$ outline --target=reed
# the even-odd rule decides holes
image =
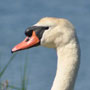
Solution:
[[[27,74],[28,61],[28,56],[26,56],[25,61],[23,74],[21,85],[21,90],[27,90],[28,81]]]
[[[1,69],[0,67],[0,90],[14,90],[12,89],[17,90],[27,90],[28,81],[27,74],[28,58],[26,55],[25,62],[23,72],[23,77],[21,79],[21,84],[20,88],[14,85],[9,85],[9,84],[8,80],[7,80],[3,82],[1,82],[1,79],[5,72],[9,66],[10,64],[14,59],[17,54],[18,53],[14,53],[10,58],[9,60],[2,70]]]
[[[13,60],[16,55],[16,53],[12,55],[8,62],[0,72],[0,80],[1,78],[10,64]]]

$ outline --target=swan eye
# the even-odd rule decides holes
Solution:
[[[44,30],[46,30],[50,28],[47,26],[42,28],[44,28]]]

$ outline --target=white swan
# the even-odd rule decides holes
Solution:
[[[57,63],[57,69],[56,74],[51,90],[73,90],[74,88],[75,81],[79,67],[79,61],[80,63],[79,56],[79,49],[77,41],[77,39],[73,25],[67,20],[66,19],[58,18],[44,17],[46,18],[43,18],[37,23],[33,26],[28,28],[25,32],[26,36],[27,36],[24,41],[23,41],[19,44],[15,46],[12,50],[12,52],[14,52],[20,50],[26,49],[34,46],[40,45],[50,48],[55,48],[57,53],[58,58]]]

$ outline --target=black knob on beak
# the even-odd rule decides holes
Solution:
[[[32,34],[33,30],[28,29],[26,30],[25,31],[25,35],[30,37]]]

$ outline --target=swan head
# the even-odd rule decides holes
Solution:
[[[72,38],[73,40],[75,37],[74,27],[73,26],[68,20],[59,18],[53,18],[47,17],[42,19],[36,24],[34,25],[37,26],[45,26],[49,27],[48,30],[45,30],[42,36],[41,41],[41,45],[49,48],[58,48],[56,47],[64,45],[70,42]]]
[[[71,41],[75,39],[75,34],[73,25],[67,20],[66,19],[56,18],[47,17],[43,18],[31,27],[27,28],[25,32],[26,36],[27,36],[24,41],[23,41],[19,44],[15,46],[12,50],[12,52],[14,52],[25,49],[40,45],[43,46],[50,48],[57,48],[59,46],[65,45]]]

